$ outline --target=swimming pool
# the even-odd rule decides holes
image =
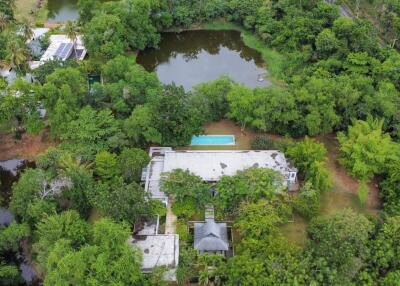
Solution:
[[[235,145],[235,139],[234,135],[201,135],[199,136],[193,136],[191,141],[191,145]]]

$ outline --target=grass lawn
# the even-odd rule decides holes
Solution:
[[[20,20],[27,19],[38,26],[43,26],[45,22],[47,19],[47,1],[45,0],[42,1],[42,7],[39,9],[36,8],[37,0],[16,0],[16,8],[15,15],[17,20]]]
[[[138,53],[137,51],[132,51],[130,50],[126,52],[125,55],[127,58],[129,62],[136,63],[136,60]]]
[[[34,11],[36,10],[36,6],[37,0],[17,0],[15,4],[16,6],[15,17],[16,15],[17,20],[21,20],[25,18],[30,20],[33,21],[35,20]]]

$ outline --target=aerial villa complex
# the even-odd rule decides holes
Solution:
[[[192,173],[202,178],[204,182],[215,183],[223,176],[233,176],[238,172],[252,167],[272,169],[280,173],[283,179],[283,185],[290,191],[297,183],[297,169],[291,166],[282,152],[274,150],[253,151],[243,150],[205,150],[193,151],[173,150],[169,147],[151,147],[149,153],[151,160],[147,167],[142,171],[142,180],[145,185],[145,191],[149,193],[151,198],[160,200],[170,208],[167,195],[160,191],[160,181],[163,173],[170,172],[176,169],[188,170]],[[130,241],[142,250],[143,254],[142,272],[151,272],[154,267],[166,266],[169,270],[164,278],[173,282],[176,278],[175,274],[179,255],[179,236],[173,233],[158,234],[158,227],[151,228],[150,232],[145,229],[133,237]],[[214,216],[214,209],[212,205],[207,205],[205,212],[205,222],[197,221],[193,223],[193,232],[194,238],[193,247],[200,253],[210,253],[228,256],[234,255],[231,241],[232,237],[231,230],[226,222],[216,222]],[[201,137],[198,141],[204,141]],[[167,221],[169,215],[167,210]],[[202,145],[202,142],[196,145]],[[228,144],[232,142],[224,142]]]
[[[163,173],[172,171],[176,169],[188,170],[196,175],[201,177],[204,181],[212,183],[219,181],[222,176],[233,176],[239,171],[252,167],[267,168],[277,171],[281,174],[284,180],[284,185],[290,190],[296,184],[297,178],[297,169],[291,166],[282,152],[274,150],[251,151],[247,150],[240,151],[238,150],[211,150],[191,151],[173,150],[169,147],[152,147],[149,152],[151,160],[148,166],[142,173],[142,179],[145,184],[145,191],[149,193],[152,198],[161,200],[167,205],[168,199],[164,193],[160,191],[160,180]]]

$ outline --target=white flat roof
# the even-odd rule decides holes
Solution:
[[[145,236],[140,239],[130,239],[130,243],[134,244],[141,249],[143,254],[142,271],[145,272],[149,272],[155,267],[162,266],[166,266],[170,268],[175,268],[178,266],[179,256],[179,236],[175,234],[163,235],[151,235]]]
[[[50,29],[48,28],[34,28],[33,30],[32,28],[33,34],[32,40],[33,39],[37,39],[41,37],[47,33]]]
[[[290,166],[282,152],[274,150],[258,151],[232,151],[208,150],[206,151],[166,151],[164,161],[163,172],[169,172],[178,169],[188,170],[196,175],[200,176],[204,181],[218,181],[223,175],[231,176],[235,175],[237,172],[251,167],[266,168],[275,170],[286,176],[291,169]]]
[[[160,190],[160,186],[159,188],[161,176],[164,166],[164,158],[162,157],[157,156],[153,158],[149,164],[147,177],[146,180],[145,191],[150,192],[152,198],[155,198],[163,200],[167,200],[167,196],[162,192]]]

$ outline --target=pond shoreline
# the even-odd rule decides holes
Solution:
[[[250,47],[244,43],[241,32],[231,29],[206,29],[189,30],[178,32],[171,31],[165,33],[161,33],[161,40],[157,48],[152,48],[141,51],[135,62],[141,65],[149,72],[155,72],[162,83],[167,84],[174,82],[177,85],[182,85],[185,90],[189,91],[195,86],[202,83],[215,80],[225,75],[233,80],[250,88],[265,87],[272,85],[271,77],[265,67],[266,65],[262,55],[259,51]]]
[[[285,68],[284,66],[285,56],[279,52],[272,48],[267,46],[259,37],[251,31],[247,30],[238,24],[222,19],[204,23],[197,23],[185,28],[176,27],[176,28],[165,29],[160,32],[171,33],[179,33],[189,31],[198,31],[207,30],[224,31],[231,30],[240,32],[243,41],[246,46],[259,52],[262,56],[264,63],[264,67],[268,72],[270,79],[274,85],[282,87],[287,87],[285,80]]]

